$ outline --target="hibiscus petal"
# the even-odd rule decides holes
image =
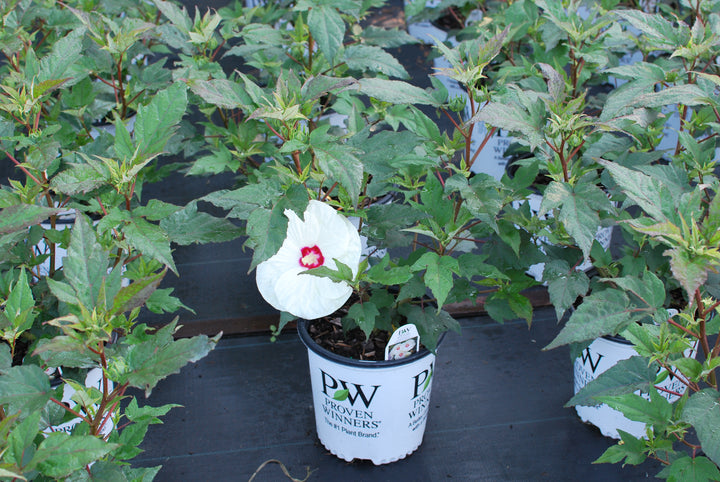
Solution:
[[[256,283],[259,291],[263,298],[271,305],[278,310],[285,311],[283,304],[276,294],[275,284],[281,276],[291,270],[295,250],[288,248],[283,244],[278,253],[269,259],[259,264],[256,269]],[[304,270],[295,259],[295,274]]]
[[[337,265],[331,260],[336,259],[353,269],[353,274],[357,274],[357,270],[362,254],[362,243],[356,227],[345,217],[339,214],[327,204],[312,200],[306,213],[306,222],[310,217],[310,223],[323,234],[317,241],[317,245],[321,250],[329,267],[335,269]]]
[[[328,315],[342,307],[352,293],[352,288],[345,283],[334,282],[327,278],[298,274],[306,269],[299,264],[303,248],[317,246],[325,259],[325,265],[332,269],[337,269],[333,257],[346,265],[356,274],[361,256],[361,241],[357,230],[350,221],[329,205],[319,201],[310,201],[302,220],[291,210],[284,211],[288,221],[287,236],[278,252],[273,257],[257,265],[256,282],[261,295],[275,308],[305,319],[313,319]]]
[[[280,309],[288,312],[300,318],[311,320],[331,314],[343,306],[352,293],[352,288],[344,283],[334,282],[327,278],[318,277],[306,274],[299,275],[288,271],[282,274],[274,284],[275,296],[279,301]]]

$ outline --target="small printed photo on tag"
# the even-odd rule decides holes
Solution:
[[[419,335],[415,324],[406,324],[396,330],[389,339],[385,352],[385,360],[400,360],[408,357],[419,351],[420,344]]]

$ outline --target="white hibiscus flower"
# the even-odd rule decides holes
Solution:
[[[342,306],[352,294],[352,288],[346,283],[332,281],[328,278],[299,273],[324,265],[331,269],[337,269],[335,258],[352,269],[353,275],[357,274],[361,256],[361,241],[356,228],[343,216],[330,206],[322,202],[313,200],[309,203],[302,220],[291,210],[285,210],[285,215],[289,220],[286,239],[276,254],[258,265],[256,275],[257,286],[264,299],[276,309],[288,312],[300,318],[311,320],[331,314]]]

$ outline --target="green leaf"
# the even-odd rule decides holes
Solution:
[[[106,176],[92,166],[87,164],[71,164],[68,168],[62,171],[52,178],[51,182],[51,186],[58,191],[64,194],[72,196],[79,194],[84,194],[99,188],[106,182]]]
[[[86,465],[103,457],[115,449],[119,445],[106,442],[99,438],[88,435],[72,435],[59,431],[50,434],[40,445],[32,461],[32,465],[37,467],[43,474],[55,478],[63,478],[78,470],[83,469]]]
[[[30,460],[35,448],[33,443],[38,434],[40,427],[41,411],[33,411],[26,418],[11,431],[7,439],[10,457],[8,457],[9,461],[20,467],[26,465]]]
[[[493,264],[485,263],[485,261],[488,257],[488,255],[480,255],[472,253],[465,253],[457,257],[461,271],[461,275],[469,279],[479,276],[496,280],[509,280],[510,278],[505,272]]]
[[[174,404],[168,404],[161,407],[154,407],[148,406],[138,407],[136,399],[132,399],[125,411],[125,415],[131,423],[126,426],[120,433],[118,441],[122,446],[113,452],[113,457],[122,460],[128,460],[138,455],[143,450],[138,447],[142,442],[147,432],[149,425],[162,423],[158,417],[165,415],[171,409],[178,406]]]
[[[233,224],[229,220],[215,217],[209,214],[197,211],[197,202],[193,201],[184,208],[175,212],[161,221],[159,226],[165,231],[172,242],[182,245],[226,242],[235,239],[243,234],[243,230]]]
[[[127,242],[141,253],[166,265],[177,275],[177,270],[174,263],[170,246],[170,242],[165,232],[159,226],[152,224],[141,218],[133,217],[130,223],[123,227],[123,233],[126,237]]]
[[[563,77],[550,65],[543,63],[538,63],[544,77],[547,79],[547,84],[548,92],[553,102],[557,102],[561,101],[561,97],[565,90],[565,82]]]
[[[287,229],[287,219],[283,213],[283,209],[277,206],[271,210],[263,209],[256,209],[250,215],[247,224],[247,234],[252,242],[253,254],[250,270],[254,269],[259,263],[268,259],[276,253],[284,241]]]
[[[712,461],[705,457],[701,456],[697,456],[693,458],[687,455],[685,455],[675,460],[656,475],[656,477],[666,479],[670,482],[707,482],[720,480],[720,471],[716,465]]]
[[[394,266],[390,267],[390,258],[387,253],[379,262],[379,263],[371,267],[367,272],[368,276],[372,281],[386,286],[395,285],[401,285],[412,279],[412,272],[409,266]]]
[[[692,252],[688,252],[680,248],[674,248],[665,251],[664,254],[670,257],[670,264],[673,275],[681,284],[690,299],[694,296],[697,289],[704,285],[708,277],[708,273],[712,266],[707,260],[701,257],[695,257]]]
[[[182,308],[192,313],[196,312],[185,305],[176,297],[172,296],[173,288],[156,289],[146,301],[146,308],[150,311],[157,314],[166,313],[173,313]]]
[[[668,105],[673,105],[680,104],[690,106],[699,106],[708,104],[707,94],[695,84],[681,84],[683,85],[672,86],[657,92],[652,92],[641,95],[633,99],[632,105],[637,107],[656,108]]]
[[[490,102],[480,109],[476,115],[467,122],[472,123],[483,122],[491,126],[506,130],[512,133],[518,133],[529,142],[532,150],[544,142],[542,132],[540,127],[531,116],[531,115],[520,107],[514,104],[505,104],[494,102]]]
[[[27,480],[22,474],[5,469],[0,467],[0,477],[9,478],[7,479],[14,480],[23,480],[23,481]]]
[[[259,207],[264,208],[275,204],[282,195],[280,188],[273,183],[266,183],[249,184],[235,190],[222,190],[204,196],[201,200],[209,202],[216,206],[230,211],[228,216],[241,219],[248,219],[253,212]]]
[[[416,325],[422,344],[430,350],[434,352],[437,346],[440,336],[448,330],[452,330],[458,333],[461,331],[459,323],[449,314],[443,310],[439,311],[430,306],[422,306],[411,303],[405,303],[399,306],[398,311],[407,318],[408,322]]]
[[[365,334],[367,339],[369,339],[372,332],[375,327],[376,320],[380,313],[378,309],[374,303],[367,301],[369,302],[363,302],[352,305],[348,311],[348,317],[354,320]]]
[[[220,336],[209,338],[205,335],[175,340],[171,337],[176,325],[176,320],[161,329],[155,334],[133,343],[129,346],[123,354],[127,365],[127,369],[119,383],[128,383],[133,386],[145,390],[146,396],[150,396],[151,392],[158,382],[172,374],[177,373],[188,363],[197,361],[207,355],[215,346]]]
[[[598,210],[610,210],[610,202],[604,192],[597,185],[585,183],[579,183],[574,186],[554,181],[549,184],[544,193],[540,211],[541,215],[553,209],[560,209],[557,218],[563,225],[567,231],[574,239],[582,251],[584,256],[588,258],[600,223]]]
[[[164,202],[157,199],[150,199],[146,205],[137,207],[132,210],[132,214],[135,216],[143,217],[151,221],[160,221],[170,216],[182,208],[179,206]]]
[[[636,170],[629,169],[618,164],[602,160],[598,160],[610,173],[613,179],[627,196],[640,207],[650,216],[659,222],[667,220],[666,209],[675,210],[676,202],[671,198],[668,190],[655,178]]]
[[[234,109],[253,105],[253,101],[241,85],[226,79],[212,79],[210,80],[192,80],[190,86],[193,92],[201,97],[204,101],[222,108],[230,109]]]
[[[460,270],[457,259],[450,256],[441,256],[434,252],[427,252],[411,266],[413,271],[420,271],[425,270],[424,279],[426,285],[432,292],[438,304],[438,310],[442,307],[453,285],[453,274],[458,274]]]
[[[632,308],[628,297],[622,290],[607,289],[600,292],[594,291],[591,295],[586,297],[577,309],[573,312],[568,321],[556,338],[544,349],[547,350],[570,343],[591,340],[609,334],[616,334],[625,328],[630,323],[640,317]]]
[[[170,20],[170,22],[182,32],[187,33],[192,29],[193,23],[184,7],[181,7],[172,2],[161,0],[153,0],[158,9]]]
[[[408,73],[402,65],[397,59],[382,49],[378,47],[360,44],[350,45],[345,51],[344,56],[345,62],[349,68],[362,71],[379,72],[388,76],[400,78],[404,79],[408,77]]]
[[[378,27],[373,25],[368,25],[363,32],[363,38],[366,44],[378,46],[384,48],[393,48],[405,45],[418,43],[418,40],[408,34],[405,30],[401,30],[397,28],[390,29]]]
[[[17,282],[13,286],[5,303],[4,314],[18,332],[26,331],[31,327],[36,315],[33,312],[35,301],[30,286],[29,286],[25,269],[21,269]]]
[[[499,231],[497,217],[503,207],[503,196],[500,183],[491,176],[483,173],[479,173],[474,175],[466,186],[460,183],[462,176],[456,175],[448,179],[446,183],[446,188],[450,188],[456,186],[465,200],[465,205],[472,215],[485,222],[497,232]]]
[[[364,94],[382,101],[397,104],[418,104],[439,106],[440,104],[429,92],[411,84],[401,81],[388,80],[375,78],[364,78],[359,80],[359,91]]]
[[[114,299],[112,309],[108,312],[111,314],[118,314],[130,311],[136,308],[142,307],[156,289],[157,289],[165,275],[166,270],[135,281],[126,287],[122,287]]]
[[[387,120],[390,121],[393,114],[399,114],[398,119],[410,131],[424,139],[442,142],[442,135],[437,123],[434,121],[418,108],[413,105],[405,106],[400,105],[394,108],[389,111]]]
[[[100,362],[99,357],[88,349],[82,340],[65,336],[55,336],[52,338],[47,338],[39,340],[34,352],[37,355],[49,366],[56,367],[62,366],[68,368],[89,368],[98,366]]]
[[[618,429],[621,440],[618,444],[611,446],[596,460],[592,463],[618,463],[625,459],[624,464],[637,465],[645,461],[647,457],[644,452],[645,448],[645,444],[644,440],[637,438],[630,434],[622,430]]]
[[[316,100],[329,93],[334,93],[336,94],[352,85],[356,83],[356,80],[348,77],[340,78],[321,75],[310,77],[303,85],[300,92],[303,99]]]
[[[650,396],[650,400],[640,395],[632,393],[627,394],[610,396],[606,395],[597,395],[594,398],[621,412],[629,419],[654,426],[657,432],[662,432],[671,420],[673,411],[672,406],[668,400],[659,394],[657,390],[652,389],[648,392]]]
[[[673,367],[677,369],[688,380],[697,381],[701,375],[703,370],[703,366],[700,362],[693,358],[684,358],[684,357],[672,361]],[[651,349],[654,348],[651,344]]]
[[[156,477],[162,466],[149,467],[140,467],[134,468],[127,466],[122,467],[123,472],[128,480],[135,482],[149,482],[154,481]]]
[[[139,107],[134,128],[134,134],[140,153],[146,158],[163,152],[166,145],[174,133],[187,110],[187,93],[185,84],[178,82],[169,87],[154,94],[150,103]]]
[[[17,204],[0,210],[0,235],[16,232],[46,220],[50,215],[59,213],[61,210],[59,209],[27,204]]]
[[[85,216],[79,214],[71,231],[70,244],[64,261],[63,269],[66,280],[73,288],[80,303],[86,307],[94,307],[107,273],[109,260],[108,255],[97,241],[96,234]]]
[[[78,482],[87,480],[109,482],[151,482],[161,467],[133,469],[126,465],[120,465],[119,460],[125,460],[119,455],[125,455],[125,447],[121,447],[113,451],[112,455],[116,460],[112,461],[106,460],[97,460],[89,469],[89,473],[82,474],[85,471],[81,471],[79,476],[73,475],[68,481]],[[135,456],[143,450],[134,447]]]
[[[39,367],[35,365],[13,366],[0,377],[0,405],[9,404],[5,414],[12,414],[20,412],[23,417],[43,408],[50,398],[51,389],[48,375]]]
[[[60,282],[50,278],[46,279],[51,292],[59,301],[70,304],[74,304],[81,303],[78,298],[78,295],[71,285],[64,282]]]
[[[690,34],[688,26],[683,23],[679,25],[665,18],[660,14],[649,14],[639,10],[622,9],[624,10],[615,10],[614,13],[628,21],[632,26],[647,35],[654,46],[667,49],[674,51],[676,47],[684,46],[688,43]]]
[[[571,268],[567,261],[556,259],[545,263],[543,274],[543,279],[547,281],[550,300],[555,308],[558,319],[561,319],[566,310],[570,308],[578,297],[587,293],[589,286],[589,277],[582,271]]]
[[[114,111],[115,138],[114,141],[114,147],[116,156],[118,156],[120,160],[129,160],[133,159],[135,152],[134,145],[127,127],[125,123],[118,113]]]
[[[173,404],[167,404],[157,407],[147,405],[139,406],[136,399],[133,398],[128,405],[124,413],[128,420],[135,423],[141,423],[146,422],[152,424],[162,423],[159,418],[167,414],[173,408],[181,407],[181,405]]]
[[[639,306],[643,308],[647,308],[653,311],[662,308],[666,296],[664,283],[652,272],[646,271],[642,277],[632,276],[627,276],[619,278],[612,278],[611,281],[627,292],[632,293],[640,302]]]
[[[529,329],[532,321],[533,307],[531,301],[525,296],[517,292],[511,290],[503,291],[503,292],[510,308],[516,316],[526,321]]]
[[[333,64],[338,51],[342,45],[345,33],[345,25],[343,20],[338,11],[333,7],[329,5],[318,5],[309,10],[307,21],[309,29],[320,50],[325,56],[329,64]]]
[[[82,39],[85,33],[85,29],[79,28],[72,31],[64,37],[56,41],[50,54],[40,60],[40,69],[38,73],[37,80],[42,83],[46,81],[59,79],[66,76],[66,73],[71,66],[81,58],[82,50]],[[81,79],[76,79],[73,83],[78,81]]]
[[[5,344],[0,344],[0,375],[4,374],[10,369],[12,362],[12,358],[9,345]]]
[[[317,142],[317,144],[313,144],[313,150],[316,155],[319,167],[332,181],[337,182],[347,190],[353,205],[357,205],[363,180],[363,163],[356,157],[357,151],[349,146],[325,142],[320,133],[324,129],[317,129],[311,135],[311,142]]]
[[[684,421],[691,424],[694,427],[703,450],[708,457],[716,464],[720,464],[720,393],[712,389],[707,388],[691,395],[686,403],[681,416]]]
[[[332,259],[336,262],[337,269],[333,269],[327,266],[321,266],[314,268],[308,269],[299,273],[300,274],[306,274],[321,277],[325,277],[335,282],[346,282],[351,283],[353,279],[353,275],[351,269],[336,259]]]

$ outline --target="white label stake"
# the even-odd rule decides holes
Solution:
[[[415,353],[419,350],[420,344],[419,336],[417,328],[414,324],[406,324],[397,329],[391,336],[385,350],[385,360],[398,360],[406,358]]]

